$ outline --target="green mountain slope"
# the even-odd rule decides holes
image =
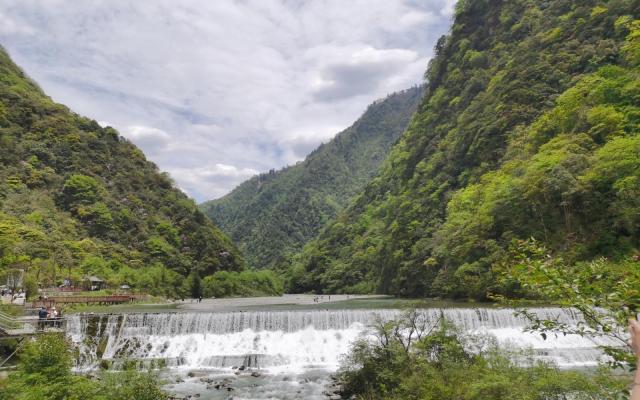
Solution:
[[[393,144],[404,130],[422,95],[422,88],[416,87],[387,97],[370,105],[364,114],[349,128],[337,135],[334,139],[315,150],[302,162],[279,171],[259,175],[243,183],[223,198],[202,204],[200,208],[237,243],[250,265],[259,268],[279,268],[286,265],[291,254],[300,250],[306,242],[317,235],[321,227],[346,205],[348,199],[360,191],[375,174]]]
[[[26,270],[29,279],[45,286],[60,284],[68,276],[78,281],[82,275],[92,273],[115,283],[127,283],[159,292],[180,287],[184,277],[194,270],[205,276],[221,269],[240,270],[243,263],[235,247],[197,208],[195,204],[174,186],[170,178],[145,158],[142,152],[111,128],[101,128],[96,122],[73,113],[62,105],[52,102],[10,59],[7,53],[0,47],[0,274],[7,275],[16,270]]]
[[[631,22],[640,15],[640,4],[636,1],[542,1],[520,0],[513,1],[463,0],[457,6],[455,21],[449,36],[441,38],[436,47],[437,56],[428,66],[426,95],[410,126],[376,177],[354,203],[323,230],[302,252],[291,271],[292,291],[358,292],[381,292],[412,296],[485,297],[487,293],[509,290],[495,285],[490,265],[504,258],[512,239],[535,237],[571,261],[603,256],[622,257],[638,248],[640,236],[640,180],[638,46],[637,22]]]

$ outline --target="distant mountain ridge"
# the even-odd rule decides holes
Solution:
[[[230,193],[222,198],[201,204],[200,209],[237,243],[250,265],[257,268],[279,268],[286,265],[291,255],[299,251],[306,242],[317,235],[321,227],[346,205],[350,197],[357,193],[376,173],[391,147],[406,127],[422,96],[423,87],[414,87],[374,102],[356,122],[327,143],[320,146],[308,155],[304,161],[290,167],[253,177],[241,184]]]
[[[243,261],[234,244],[199,211],[193,201],[175,187],[168,175],[159,171],[155,164],[147,161],[142,151],[111,128],[100,127],[96,121],[77,115],[61,104],[55,103],[13,63],[5,50],[0,47],[0,277],[12,270],[26,270],[28,278],[45,286],[61,284],[63,279],[69,277],[76,282],[87,274],[97,275],[113,284],[126,283],[136,288],[173,295],[183,290],[184,277],[192,273],[204,276],[219,270],[238,270],[243,268]]]

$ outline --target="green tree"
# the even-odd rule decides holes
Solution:
[[[68,344],[62,335],[52,334],[40,335],[37,341],[26,343],[20,354],[20,361],[16,372],[9,375],[6,387],[0,394],[0,398],[8,400],[82,400],[94,398],[97,391],[96,385],[82,377],[74,375],[71,371],[72,362]]]
[[[105,189],[99,184],[97,180],[92,177],[78,174],[72,175],[66,180],[62,189],[62,201],[65,206],[69,208],[77,207],[80,205],[91,205],[98,201],[102,198]]]
[[[190,276],[189,282],[190,284],[190,293],[192,298],[198,298],[202,296],[202,283],[201,279],[199,275],[196,271],[193,271]]]

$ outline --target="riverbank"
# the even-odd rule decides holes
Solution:
[[[395,300],[393,297],[380,295],[347,295],[343,294],[337,295],[290,294],[286,294],[281,296],[259,297],[225,298],[204,299],[200,302],[193,300],[188,300],[184,302],[177,302],[177,308],[182,310],[216,312],[241,311],[284,308],[288,309],[307,308],[324,308],[343,304],[348,301],[352,302],[365,301],[368,303],[372,300]],[[367,307],[371,307],[370,303]]]
[[[391,296],[377,295],[326,295],[322,296],[309,294],[287,294],[280,296],[244,297],[238,297],[203,299],[198,303],[198,299],[187,299],[183,300],[131,303],[116,305],[79,305],[66,309],[67,314],[88,313],[125,313],[148,312],[170,312],[191,311],[214,312],[248,311],[288,309],[321,309],[378,308],[395,308],[409,306],[419,300],[399,300]]]
[[[76,306],[67,310],[68,314],[93,312],[98,313],[174,312],[194,311],[205,312],[261,311],[270,310],[330,310],[353,309],[394,309],[427,308],[502,308],[506,305],[500,303],[429,299],[398,298],[386,295],[348,295],[344,294],[332,295],[297,294],[286,294],[281,296],[247,297],[237,297],[204,299],[200,302],[196,299],[189,299],[173,301],[160,301],[153,303],[145,302],[116,305],[88,305]],[[547,302],[523,302],[522,306],[545,307],[554,305]]]

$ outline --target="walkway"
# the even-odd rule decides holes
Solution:
[[[16,338],[28,336],[32,336],[37,334],[53,332],[64,332],[66,327],[66,319],[62,318],[53,320],[40,320],[36,317],[16,317],[0,312],[0,339],[7,338]]]

